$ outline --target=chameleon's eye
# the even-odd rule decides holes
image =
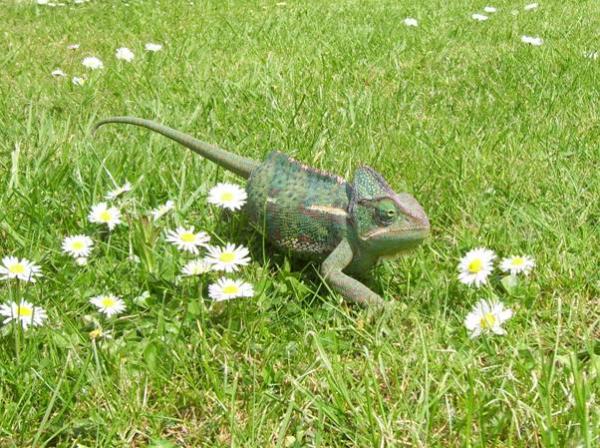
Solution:
[[[395,205],[392,201],[388,200],[384,200],[380,202],[377,208],[377,216],[379,220],[382,224],[387,225],[391,224],[395,219],[397,215],[397,210]]]

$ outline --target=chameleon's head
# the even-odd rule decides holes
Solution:
[[[429,233],[430,228],[429,221],[423,209],[413,196],[407,193],[395,193],[379,173],[368,167],[361,167],[356,171],[353,183],[353,195],[350,206],[350,213],[360,245],[374,254],[380,256],[391,256],[418,246],[426,237]]]

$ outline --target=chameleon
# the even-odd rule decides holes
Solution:
[[[419,246],[430,232],[430,223],[423,208],[411,194],[404,192],[396,193],[378,172],[367,166],[357,167],[351,182],[339,176],[310,167],[278,151],[270,152],[262,162],[235,154],[176,130],[146,119],[119,116],[107,118],[96,123],[95,130],[108,123],[129,124],[149,129],[177,142],[226,169],[247,180],[246,188],[247,200],[244,209],[252,225],[262,232],[266,240],[277,249],[295,256],[320,263],[320,273],[325,282],[345,299],[363,306],[382,306],[384,302],[382,298],[357,279],[370,271],[380,259],[389,258],[406,252]]]

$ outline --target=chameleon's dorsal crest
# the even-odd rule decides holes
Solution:
[[[393,191],[389,185],[379,173],[367,166],[362,166],[356,170],[353,182],[353,186],[357,201],[364,200],[370,200],[382,197],[389,196]]]

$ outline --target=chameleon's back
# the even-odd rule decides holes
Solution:
[[[246,187],[248,195],[247,211],[250,219],[273,245],[302,257],[322,260],[332,252],[346,234],[348,223],[349,185],[340,177],[315,170],[300,163],[279,152],[270,153],[262,164],[253,170]]]

